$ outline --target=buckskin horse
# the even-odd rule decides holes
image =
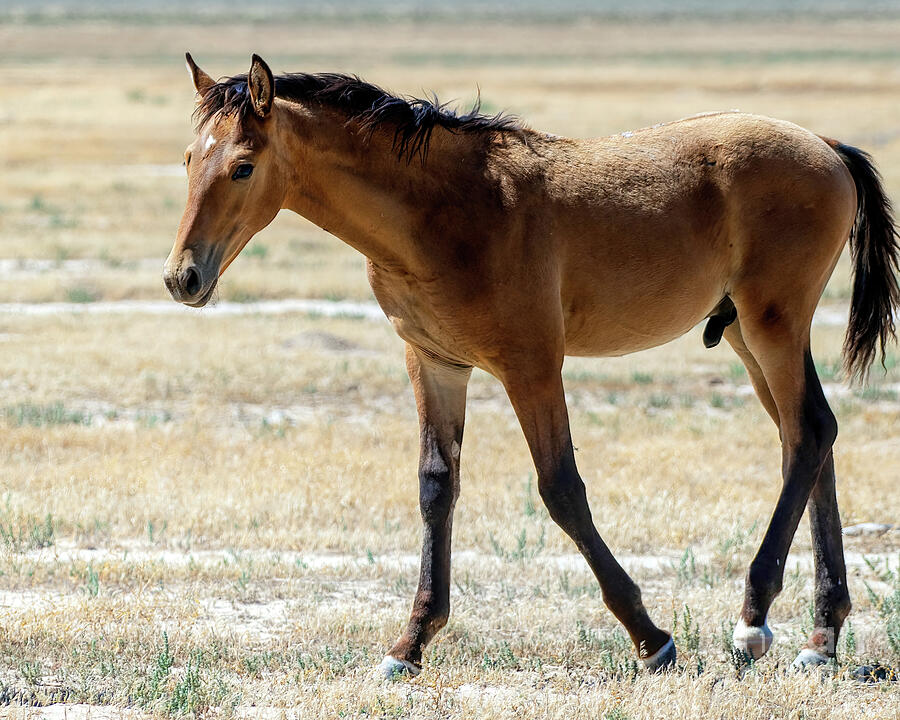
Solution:
[[[810,355],[810,327],[816,305],[849,237],[854,276],[844,359],[849,376],[864,378],[880,346],[883,361],[898,302],[898,244],[890,206],[870,157],[859,149],[816,135],[789,122],[736,112],[706,114],[606,138],[570,139],[530,130],[509,116],[458,115],[436,102],[398,97],[350,75],[301,73],[274,76],[264,61],[254,54],[249,72],[215,82],[186,55],[197,96],[196,138],[184,154],[189,181],[186,207],[163,275],[173,299],[196,308],[208,303],[219,278],[254,234],[266,227],[282,207],[293,210],[365,254],[373,295],[403,341],[420,421],[419,500],[424,525],[419,582],[408,625],[379,667],[386,677],[420,672],[424,647],[448,621],[452,514],[458,494],[467,382],[475,366],[501,380],[521,424],[537,471],[540,495],[554,521],[570,536],[599,581],[604,602],[628,632],[644,665],[653,672],[671,666],[677,658],[672,636],[651,621],[638,589],[596,531],[574,456],[561,375],[564,355],[617,356],[667,343],[708,318],[704,341],[710,346],[724,337],[742,359],[757,394],[780,431],[783,483],[772,518],[746,576],[744,602],[733,636],[735,648],[756,660],[773,642],[766,615],[782,586],[785,560],[805,505],[809,507],[815,568],[814,630],[793,664],[806,668],[833,658],[839,631],[850,609],[831,450],[838,431]]]

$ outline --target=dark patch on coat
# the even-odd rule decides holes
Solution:
[[[761,316],[761,321],[767,325],[773,325],[779,322],[782,316],[781,311],[777,305],[771,302],[764,310]]]

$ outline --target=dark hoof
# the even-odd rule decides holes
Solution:
[[[661,649],[651,656],[641,659],[649,672],[654,673],[663,672],[674,667],[677,657],[677,651],[673,639],[670,637],[667,643]]]

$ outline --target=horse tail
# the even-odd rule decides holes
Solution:
[[[896,340],[895,313],[900,305],[900,285],[897,280],[900,269],[900,246],[891,203],[884,190],[881,177],[869,154],[857,148],[824,138],[844,162],[854,180],[857,196],[857,212],[849,243],[853,268],[853,285],[848,327],[843,346],[844,367],[850,378],[864,382],[880,344],[882,366],[885,366],[886,346],[891,339]]]

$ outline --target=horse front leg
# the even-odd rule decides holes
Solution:
[[[426,359],[407,344],[406,358],[408,371],[416,399],[420,425],[419,496],[423,528],[420,575],[410,619],[406,629],[379,665],[379,671],[385,678],[392,679],[405,674],[416,675],[420,672],[424,647],[447,622],[449,613],[452,513],[459,491],[459,462],[465,415],[466,391],[471,369]]]
[[[551,517],[575,543],[599,582],[604,602],[626,629],[645,667],[651,671],[663,670],[675,664],[676,650],[671,636],[653,623],[642,602],[640,589],[617,561],[596,530],[586,496],[586,489],[576,467],[561,376],[557,367],[535,376],[506,375],[503,381],[523,429],[537,470],[539,491]]]

